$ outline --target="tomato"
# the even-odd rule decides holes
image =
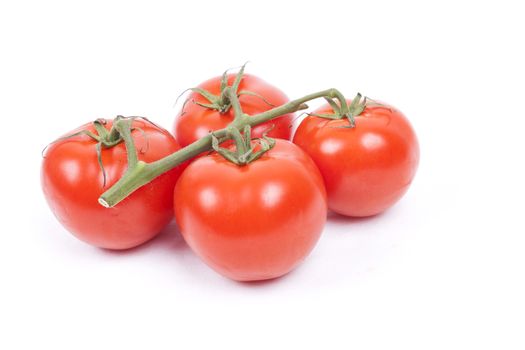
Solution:
[[[310,252],[318,240],[326,220],[327,207],[325,190],[321,175],[312,160],[300,149],[289,141],[277,140],[276,145],[259,159],[244,166],[238,166],[226,160],[216,153],[198,158],[185,169],[176,186],[174,197],[175,216],[183,237],[195,253],[207,264],[222,275],[238,281],[248,281],[270,279],[284,275],[298,265]]]
[[[389,208],[401,198],[409,187],[415,175],[419,160],[419,147],[415,133],[406,117],[398,110],[385,105],[372,105],[366,107],[362,113],[355,118],[355,128],[343,128],[349,126],[348,119],[332,120],[310,115],[303,120],[297,130],[293,141],[309,154],[318,166],[323,176],[328,196],[328,206],[332,211],[348,216],[363,217],[378,214]],[[313,113],[317,114],[333,113],[332,107],[326,105]]]
[[[79,135],[68,138],[60,139],[49,146],[43,160],[41,172],[41,182],[46,199],[52,211],[62,225],[79,239],[97,247],[112,249],[125,249],[137,246],[153,238],[173,218],[173,189],[182,169],[177,167],[162,175],[133,193],[113,208],[104,208],[98,202],[98,197],[121,177],[127,169],[126,149],[123,142],[111,148],[102,148],[101,155],[102,163],[107,177],[105,187],[103,172],[98,162],[95,140],[85,135]],[[181,148],[170,133],[142,119],[134,119],[132,128],[141,128],[131,132],[138,151],[138,159],[148,162],[157,160]],[[90,123],[82,126],[68,135],[84,130],[95,132],[94,126]],[[107,119],[105,127],[109,129],[112,125],[112,121]]]
[[[232,108],[223,114],[216,110],[200,106],[194,102],[209,103],[207,99],[193,91],[188,97],[188,101],[181,110],[176,117],[173,130],[175,137],[183,147],[207,135],[212,131],[224,128],[234,119],[234,113]],[[239,99],[243,112],[249,115],[254,115],[268,110],[288,102],[286,95],[275,87],[255,76],[244,74],[239,86],[238,92],[247,91],[258,94],[260,96],[241,95]],[[264,132],[271,129],[267,136],[290,140],[293,114],[285,114],[285,115],[252,128],[252,137],[261,137]],[[218,96],[220,93],[221,77],[216,77],[202,83],[198,87]],[[228,86],[232,85],[235,78],[235,74],[229,74],[228,79]]]

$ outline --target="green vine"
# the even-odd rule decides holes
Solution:
[[[250,128],[283,115],[308,108],[306,102],[319,98],[325,98],[335,111],[329,118],[348,118],[350,122],[350,127],[355,127],[354,117],[362,104],[357,102],[348,106],[345,98],[337,89],[329,89],[310,94],[264,112],[251,116],[242,112],[239,101],[236,81],[241,79],[244,65],[232,86],[227,86],[224,79],[221,87],[222,91],[219,100],[210,97],[210,106],[204,105],[204,107],[216,109],[215,103],[233,108],[235,117],[228,127],[215,131],[187,146],[159,160],[149,163],[137,160],[136,151],[129,132],[131,125],[123,119],[116,120],[114,125],[120,136],[124,140],[128,154],[128,168],[125,174],[110,188],[100,196],[99,203],[105,207],[113,207],[140,187],[150,182],[157,177],[187,160],[207,151],[215,150],[236,164],[243,165],[258,158],[273,146],[275,140],[265,137],[259,140],[260,149],[256,152],[251,145],[250,134]],[[234,140],[236,147],[236,152],[220,148],[219,144],[230,139]]]

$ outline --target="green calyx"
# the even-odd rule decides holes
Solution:
[[[215,95],[201,88],[191,88],[187,90],[191,91],[200,95],[206,99],[208,103],[193,101],[192,102],[202,107],[216,110],[223,114],[227,112],[232,107],[232,103],[227,91],[230,88],[237,96],[246,95],[258,97],[271,107],[275,107],[262,96],[254,92],[244,90],[238,91],[244,73],[245,67],[247,63],[241,66],[241,67],[234,80],[231,86],[228,86],[228,69],[223,73],[220,84],[220,95]],[[186,100],[185,104],[190,100]]]
[[[223,157],[233,163],[239,166],[244,166],[260,158],[265,153],[274,147],[276,142],[275,139],[268,137],[266,132],[261,138],[257,139],[258,143],[252,143],[251,134],[251,127],[247,124],[243,130],[243,135],[236,127],[227,127],[227,137],[220,140],[212,133],[212,148]],[[235,150],[233,151],[219,146],[221,141],[227,140],[232,139],[235,144]],[[259,146],[259,149],[255,149]]]
[[[106,172],[102,160],[102,150],[113,147],[123,142],[126,144],[128,159],[128,167],[135,165],[138,161],[136,150],[131,134],[132,131],[137,130],[141,132],[143,137],[147,138],[145,132],[140,128],[131,126],[134,119],[140,118],[149,122],[148,118],[140,117],[125,117],[120,115],[113,119],[113,124],[109,131],[106,127],[108,121],[100,118],[92,122],[95,132],[84,130],[60,138],[51,143],[54,143],[81,135],[85,135],[97,142],[95,146],[96,150],[97,158],[98,163],[103,175],[103,187],[106,187],[107,177]],[[141,152],[145,152],[145,150],[141,150]]]
[[[311,113],[308,115],[316,116],[322,118],[334,120],[342,119],[347,118],[349,122],[349,126],[343,126],[342,128],[355,128],[355,117],[360,115],[365,109],[367,105],[367,97],[363,97],[359,92],[349,105],[343,99],[335,98],[339,101],[339,105],[334,98],[324,97],[324,98],[329,104],[332,107],[333,113],[328,114],[323,113],[321,114]]]

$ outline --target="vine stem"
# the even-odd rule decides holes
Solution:
[[[212,133],[159,160],[149,163],[138,160],[136,162],[133,155],[129,155],[133,161],[128,164],[128,168],[125,174],[110,188],[99,197],[99,203],[103,206],[108,208],[113,207],[139,188],[150,182],[159,176],[186,161],[204,152],[212,150]],[[285,114],[291,113],[308,108],[306,102],[319,98],[323,98],[337,99],[341,106],[346,106],[346,99],[337,89],[328,89],[307,95],[301,98],[290,101],[285,104],[262,113],[251,116],[244,115],[240,112],[236,117],[226,128],[213,132],[213,135],[221,141],[229,136],[228,128],[234,127],[241,131],[248,125],[252,127],[276,118]],[[230,90],[227,95],[235,110],[238,105],[238,98],[235,92]],[[134,147],[127,147],[132,143],[130,133],[128,137],[124,137],[126,148],[128,153],[134,152],[136,157],[136,151]],[[130,126],[124,126],[120,129],[123,129]]]
[[[244,114],[240,105],[240,103],[236,92],[229,87],[225,87],[223,94],[226,96],[234,111],[234,120],[237,121],[241,120],[244,116]]]
[[[132,124],[133,120],[131,119],[120,119],[120,118],[116,120],[114,129],[119,133],[121,138],[124,140],[127,153],[127,160],[128,168],[133,168],[138,162],[138,158],[136,148],[132,138],[131,133]]]

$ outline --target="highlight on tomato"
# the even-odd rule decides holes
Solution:
[[[229,74],[225,73],[221,76],[210,79],[192,89],[181,109],[176,116],[173,128],[173,134],[182,147],[186,146],[209,134],[210,132],[225,128],[234,120],[234,113],[231,104],[225,93],[225,88],[230,87],[237,93],[242,110],[248,115],[252,116],[269,110],[273,108],[284,104],[289,101],[286,95],[279,89],[254,75],[244,74],[244,65],[237,74]],[[293,113],[289,113],[251,128],[253,137],[261,137],[264,132],[273,127],[267,136],[290,140],[292,135],[292,129]]]
[[[55,216],[64,227],[79,239],[93,246],[110,249],[128,249],[139,245],[153,238],[169,223],[173,215],[173,189],[182,169],[181,165],[165,173],[139,189],[113,208],[106,208],[99,204],[98,199],[101,194],[117,182],[125,172],[128,166],[128,157],[123,134],[119,133],[114,123],[127,123],[130,137],[135,146],[138,160],[149,162],[157,160],[177,151],[180,147],[171,134],[144,118],[129,118],[117,117],[116,121],[102,119],[83,125],[50,145],[45,152],[41,170],[41,184],[48,204]]]
[[[417,137],[408,119],[398,110],[391,106],[374,102],[370,103],[359,95],[352,101],[348,99],[349,119],[341,118],[340,107],[333,102],[321,107],[301,122],[292,140],[310,155],[322,173],[327,192],[329,209],[342,215],[360,217],[375,215],[384,211],[396,203],[407,191],[416,173],[419,161],[419,149]]]
[[[270,150],[266,138],[262,140],[264,149],[250,153],[249,142],[243,150],[237,141],[237,152],[223,150],[198,158],[188,166],[181,176],[175,188],[174,199],[175,216],[182,235],[193,251],[208,265],[222,275],[237,281],[252,281],[276,278],[289,272],[305,259],[317,242],[325,224],[327,208],[324,185],[318,169],[308,155],[291,142],[277,139]]]

